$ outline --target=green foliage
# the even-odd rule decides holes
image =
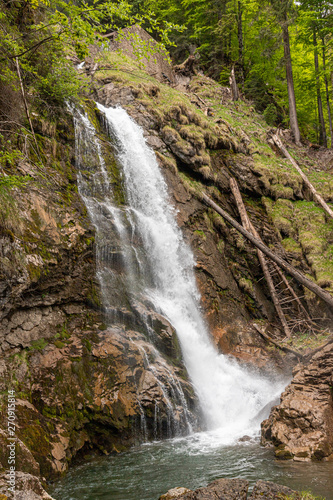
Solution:
[[[2,84],[5,90],[9,88],[16,92],[20,90],[18,70],[20,71],[26,94],[33,100],[40,113],[49,114],[69,99],[75,98],[87,85],[86,77],[78,76],[72,61],[74,57],[82,59],[87,56],[91,45],[106,46],[104,34],[117,30],[122,37],[134,38],[132,43],[137,47],[138,58],[156,51],[166,54],[166,46],[172,44],[169,35],[173,30],[182,30],[183,28],[171,22],[160,23],[148,9],[143,12],[135,12],[134,6],[126,0],[93,0],[78,3],[61,0],[19,0],[9,6],[4,0],[0,0],[0,94]],[[132,33],[123,34],[122,28],[131,24],[143,25],[158,37],[158,44],[140,43]],[[6,103],[0,103],[0,116],[5,113]]]
[[[272,103],[265,108],[265,109],[263,113],[264,118],[268,125],[275,126],[278,124],[278,114],[276,106]]]
[[[325,498],[320,496],[316,496],[311,493],[312,492],[306,491],[302,491],[300,494],[300,498],[298,494],[297,497],[300,500],[325,500]],[[295,496],[287,496],[283,495],[283,499],[286,500],[295,500]]]

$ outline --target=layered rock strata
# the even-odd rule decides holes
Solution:
[[[272,410],[269,418],[262,423],[262,444],[274,444],[276,457],[282,459],[292,459],[296,461],[303,461],[329,459],[333,459],[333,402],[332,398],[333,374],[333,339],[328,344],[313,355],[307,364],[300,363],[294,368],[292,381],[281,397],[281,403]]]

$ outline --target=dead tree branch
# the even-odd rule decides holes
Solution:
[[[327,204],[322,197],[317,191],[312,184],[308,178],[301,169],[297,163],[286,149],[277,135],[273,135],[271,139],[267,142],[271,145],[274,144],[285,158],[287,158],[300,175],[304,182],[311,192],[313,196],[315,201],[320,205],[329,216],[333,219],[333,212],[331,208]]]
[[[286,337],[289,338],[291,334],[285,315],[281,307],[281,305],[275,289],[273,281],[264,255],[262,251],[257,248],[257,255],[263,271],[269,290],[272,299],[277,313],[281,322],[284,332]],[[260,241],[260,237],[249,218],[240,192],[238,185],[235,179],[231,178],[230,181],[230,187],[234,196],[237,206],[241,218],[242,224],[247,231],[251,233]]]
[[[279,265],[284,270],[320,298],[333,309],[333,298],[331,294],[324,290],[297,270],[294,267],[271,251],[266,245],[256,238],[224,210],[222,209],[204,193],[201,194],[202,199],[236,229],[247,239],[253,243],[253,245],[260,249],[264,254]]]

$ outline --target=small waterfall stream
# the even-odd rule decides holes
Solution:
[[[121,255],[124,268],[122,290],[126,289],[127,300],[133,304],[140,303],[147,304],[169,321],[177,333],[186,367],[200,402],[207,428],[213,430],[219,441],[230,443],[242,435],[257,432],[259,424],[258,413],[271,401],[280,394],[284,384],[280,381],[272,381],[249,372],[227,357],[218,353],[209,338],[209,333],[200,311],[199,301],[200,297],[195,283],[193,255],[176,223],[176,213],[169,200],[167,188],[154,153],[146,144],[142,130],[122,108],[106,108],[99,103],[98,107],[105,117],[105,125],[115,147],[125,193],[125,205],[119,205],[115,202],[109,177],[94,130],[87,117],[81,114],[76,126],[79,164],[79,188],[98,233],[97,255],[98,275],[106,308],[112,313],[112,304],[110,298],[118,284],[111,265],[105,266],[105,260],[110,258],[110,234],[115,226],[121,241]],[[185,396],[176,381],[171,387],[181,406],[186,405]],[[113,252],[114,265],[119,265],[117,252]],[[147,332],[151,331],[151,327],[146,319]],[[110,322],[115,316],[109,315]]]

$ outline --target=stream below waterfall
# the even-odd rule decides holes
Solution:
[[[57,500],[157,500],[161,494],[176,486],[182,486],[194,489],[203,486],[220,477],[237,477],[249,480],[252,486],[258,479],[269,480],[300,490],[311,490],[314,494],[323,496],[328,500],[333,500],[333,463],[297,463],[290,461],[275,461],[272,451],[261,447],[256,440],[234,445],[224,446],[218,445],[218,435],[206,432],[185,437],[144,444],[119,455],[99,458],[89,463],[75,467],[51,489],[50,494]]]

